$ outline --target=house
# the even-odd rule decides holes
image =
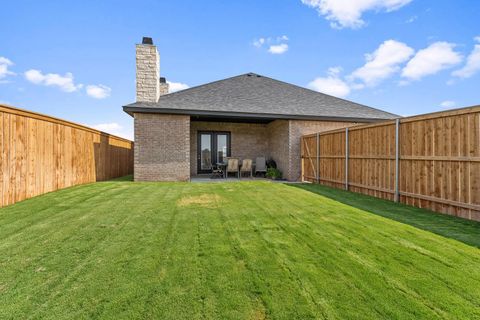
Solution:
[[[228,156],[254,159],[260,156],[274,159],[286,179],[293,181],[300,179],[301,164],[300,159],[300,137],[305,134],[345,127],[353,124],[379,121],[399,117],[394,114],[283,82],[253,73],[248,73],[209,83],[172,93],[168,93],[168,85],[164,77],[160,77],[160,63],[159,54],[151,38],[144,38],[141,44],[136,45],[136,102],[123,107],[123,110],[134,118],[134,181],[188,181],[191,177],[212,171],[212,166]]]

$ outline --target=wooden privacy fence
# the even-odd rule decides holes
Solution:
[[[105,180],[133,173],[133,142],[92,129],[78,124],[35,113],[6,106],[0,104],[0,207],[7,205],[48,192],[75,185]]]
[[[302,180],[309,181],[370,195],[469,219],[480,221],[480,106],[404,118],[367,125],[363,125],[314,134],[306,135],[301,138]]]

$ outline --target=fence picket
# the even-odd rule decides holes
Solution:
[[[343,130],[335,130],[302,136],[302,143],[312,143],[318,134],[318,165],[304,166],[302,174],[306,181],[316,182],[338,188],[348,188],[349,190],[457,216],[469,219],[480,221],[480,106],[410,117],[370,124],[353,126]],[[301,159],[306,158],[304,149]]]
[[[56,190],[73,185],[106,180],[133,173],[133,142],[67,121],[7,106],[0,105],[0,153],[1,157],[0,166],[0,207],[11,204],[43,193]],[[98,153],[99,149],[106,150],[102,153]]]

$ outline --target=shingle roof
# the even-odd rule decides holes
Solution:
[[[253,73],[248,73],[237,76],[209,83],[173,93],[161,96],[158,103],[138,102],[124,106],[124,111],[129,113],[142,112],[176,113],[198,115],[243,115],[285,118],[300,118],[304,119],[313,118],[338,119],[368,119],[372,121],[376,120],[397,118],[397,115],[346,100],[338,98],[260,75]]]

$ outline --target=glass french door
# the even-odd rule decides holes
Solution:
[[[197,153],[197,169],[198,173],[210,173],[215,165],[220,162],[224,162],[224,158],[230,156],[230,132],[201,131],[198,132]]]

